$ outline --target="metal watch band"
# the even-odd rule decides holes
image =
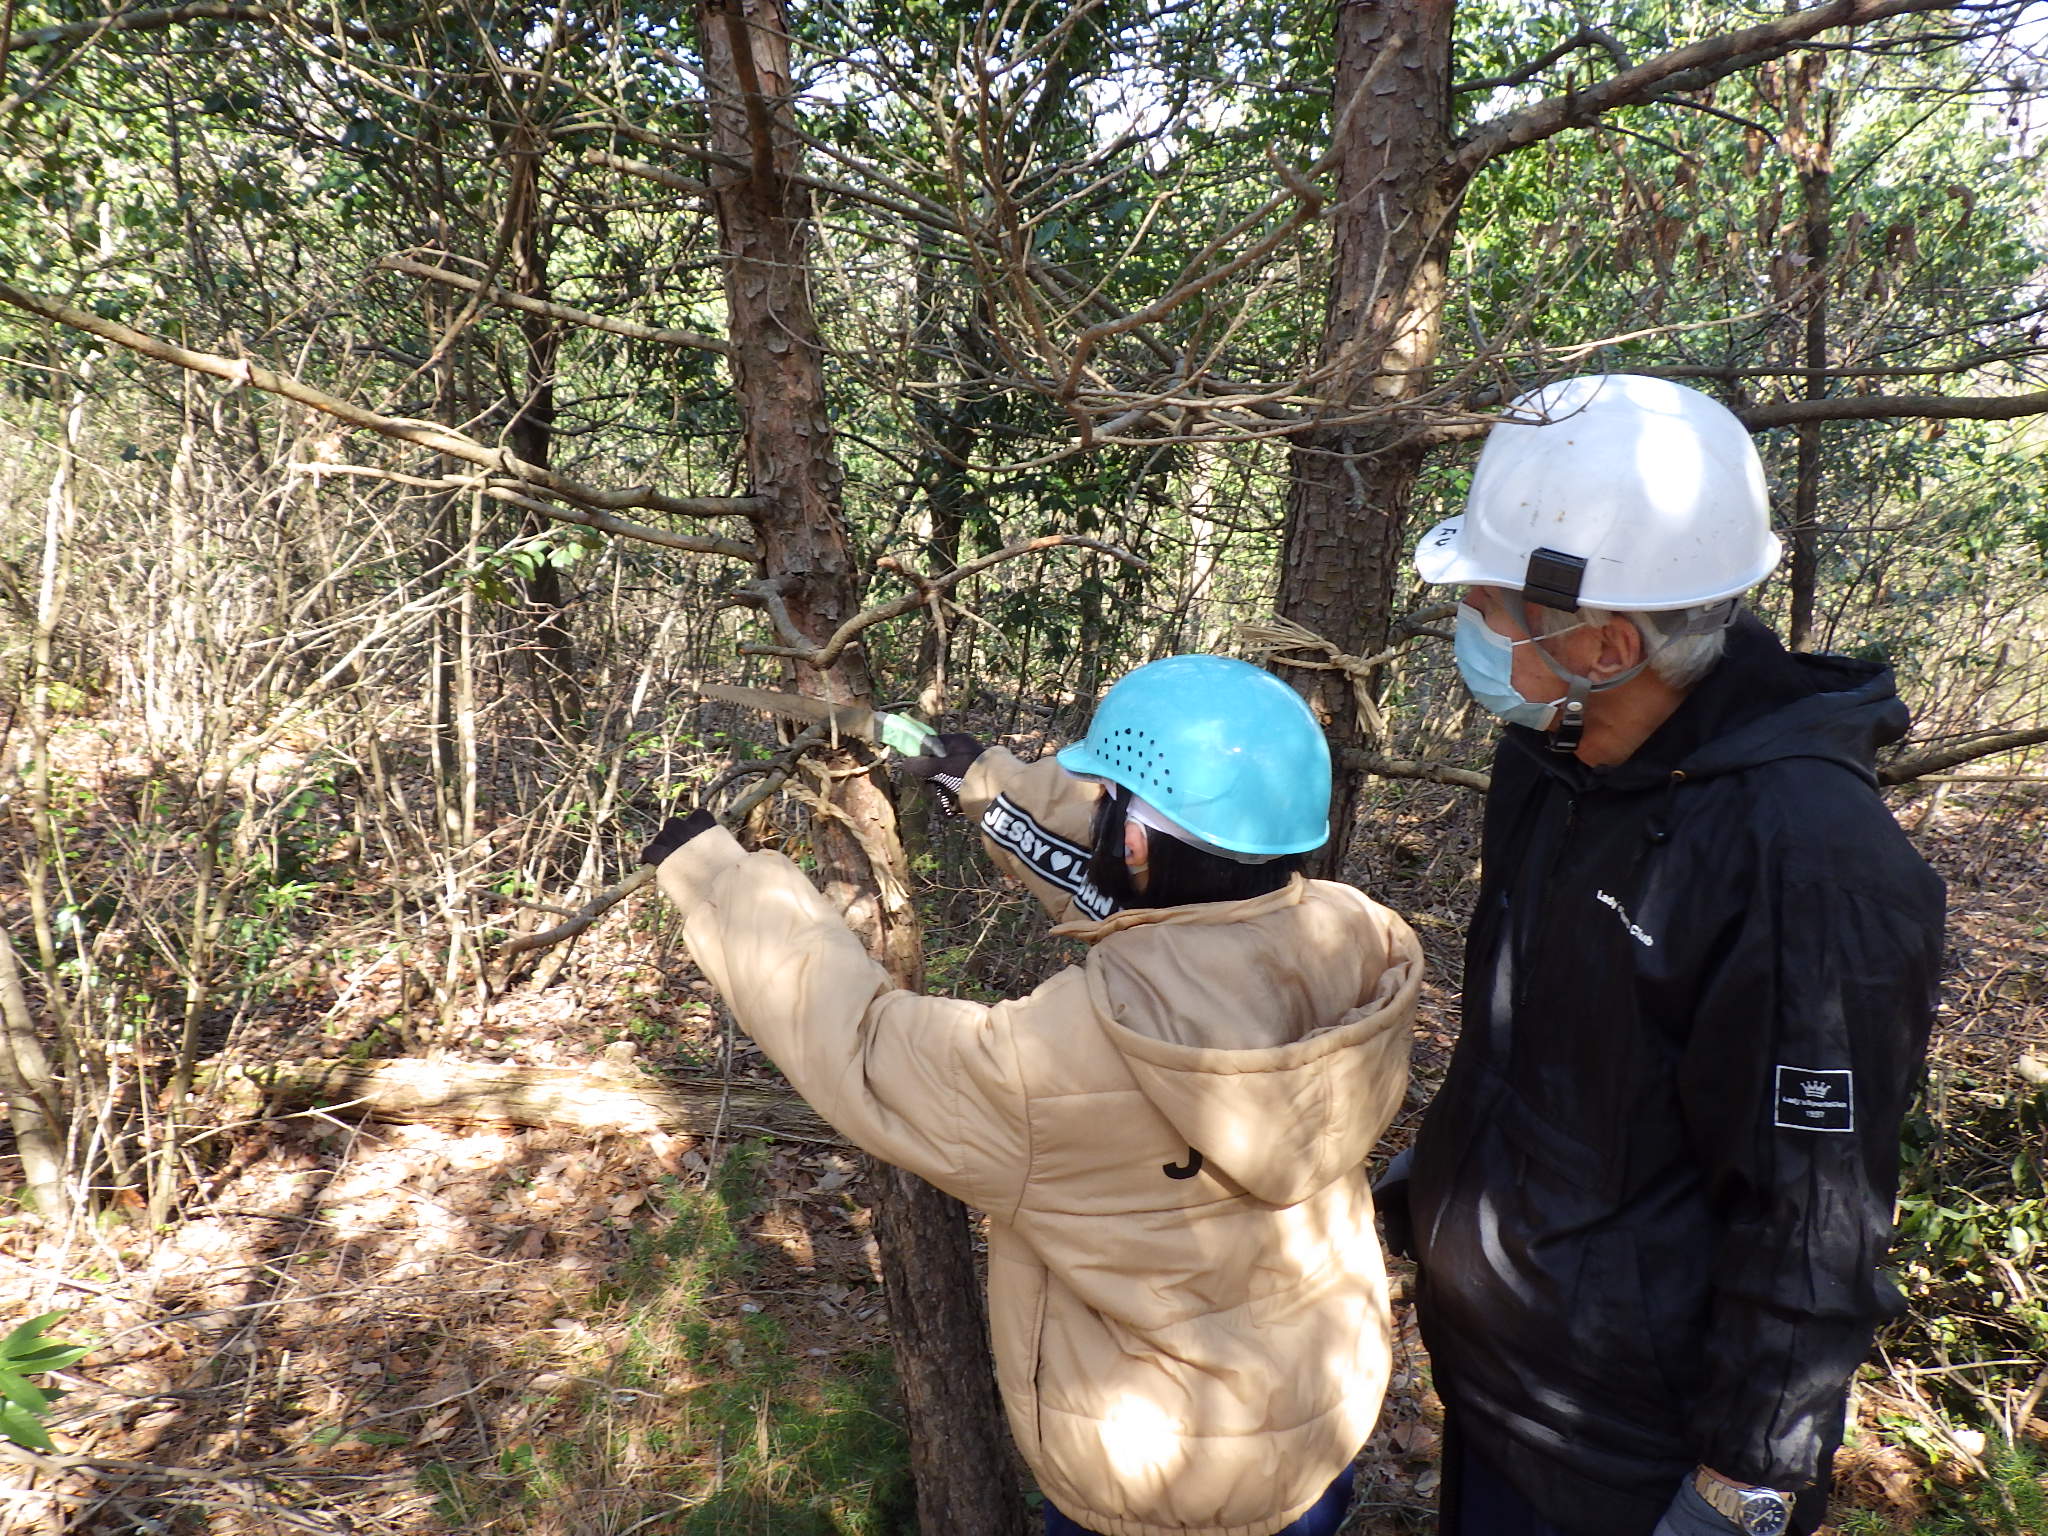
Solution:
[[[1696,1469],[1693,1481],[1694,1488],[1717,1511],[1748,1536],[1775,1536],[1786,1530],[1794,1503],[1793,1495],[1779,1490],[1739,1487],[1707,1468]]]

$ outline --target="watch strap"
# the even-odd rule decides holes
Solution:
[[[1779,1490],[1743,1486],[1734,1483],[1703,1465],[1696,1470],[1692,1482],[1695,1489],[1707,1503],[1744,1533],[1763,1531],[1774,1534],[1786,1530],[1795,1501],[1793,1494]],[[1761,1523],[1755,1519],[1766,1499],[1776,1506],[1776,1519]]]

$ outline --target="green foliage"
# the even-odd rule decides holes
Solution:
[[[571,571],[588,557],[607,548],[602,537],[585,528],[571,525],[555,525],[490,553],[474,567],[459,574],[459,579],[467,581],[486,601],[502,605],[516,605],[525,599],[514,583],[531,581],[543,570]]]
[[[1910,1115],[1903,1132],[1897,1263],[1912,1315],[1893,1329],[1894,1344],[1921,1358],[1931,1353],[1946,1368],[1923,1380],[1963,1422],[2004,1401],[2007,1387],[2024,1393],[2048,1348],[2048,1267],[2048,1095],[2039,1090],[1984,1086],[1960,1071],[1938,1072],[1927,1105]]]
[[[46,1337],[46,1328],[63,1315],[52,1311],[21,1323],[0,1340],[0,1438],[35,1450],[50,1451],[53,1447],[43,1423],[52,1402],[60,1394],[30,1382],[29,1377],[65,1368],[87,1355],[90,1349],[53,1342]]]
[[[1987,1477],[1956,1488],[1939,1486],[1935,1512],[1904,1527],[1870,1511],[1849,1511],[1838,1524],[1845,1536],[2037,1536],[2048,1529],[2048,1459],[2030,1445],[2003,1445],[1986,1458]]]
[[[1952,1505],[1926,1527],[1926,1536],[2035,1536],[2048,1529],[2048,1462],[2037,1449],[2026,1445],[2005,1445],[1988,1458],[1988,1481],[1964,1487]]]

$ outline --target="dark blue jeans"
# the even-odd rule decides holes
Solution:
[[[1342,1523],[1350,1505],[1354,1472],[1347,1466],[1306,1513],[1277,1532],[1274,1536],[1334,1536]],[[1044,1505],[1046,1536],[1096,1536],[1060,1513],[1048,1499]]]
[[[1440,1496],[1440,1536],[1569,1536],[1562,1529],[1544,1519],[1491,1465],[1474,1453],[1454,1418],[1447,1421],[1444,1442],[1444,1463]]]

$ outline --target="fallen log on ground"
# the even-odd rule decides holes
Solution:
[[[206,1077],[215,1090],[248,1101],[249,1112],[266,1116],[317,1111],[410,1122],[487,1122],[534,1127],[567,1127],[597,1136],[679,1132],[700,1137],[757,1135],[842,1145],[844,1141],[790,1090],[692,1080],[659,1082],[633,1069],[606,1065],[583,1069],[409,1058],[361,1061],[322,1059],[277,1063],[255,1068],[217,1068]]]

